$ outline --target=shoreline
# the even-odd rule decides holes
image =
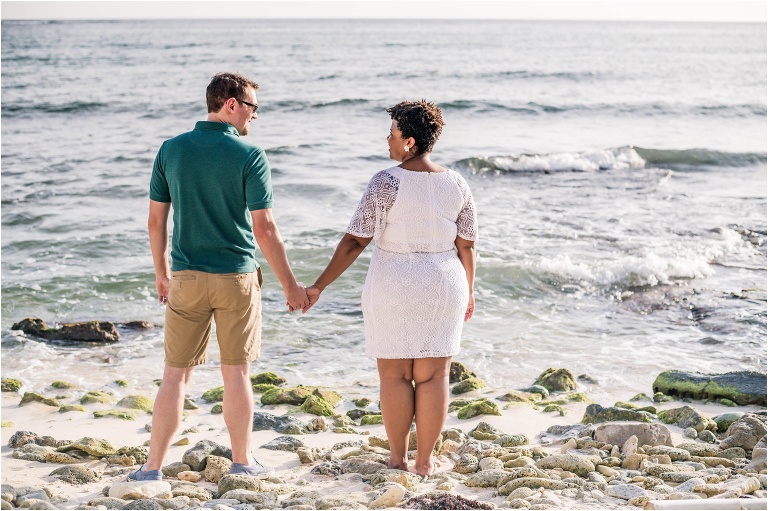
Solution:
[[[30,431],[41,437],[49,436],[58,441],[73,441],[86,437],[106,440],[116,448],[141,446],[151,437],[145,425],[151,423],[151,414],[139,410],[137,420],[123,420],[116,418],[95,418],[92,412],[106,405],[85,405],[86,411],[59,413],[58,408],[35,402],[19,407],[20,393],[2,392],[2,448],[0,455],[3,484],[19,488],[47,489],[58,509],[73,509],[102,499],[104,488],[125,481],[125,476],[136,467],[106,463],[105,458],[85,460],[83,464],[100,475],[100,479],[81,485],[70,484],[50,475],[53,470],[67,465],[15,459],[8,440],[18,431]],[[569,402],[562,405],[564,416],[557,412],[545,412],[528,404],[517,403],[506,405],[494,398],[504,391],[482,388],[458,396],[452,395],[450,400],[487,398],[498,405],[499,415],[481,415],[468,419],[458,419],[456,411],[449,412],[443,431],[459,430],[465,438],[449,449],[447,442],[438,458],[440,465],[436,473],[428,479],[409,483],[407,495],[426,495],[439,490],[500,508],[526,506],[516,500],[500,494],[496,486],[467,486],[466,482],[474,473],[457,474],[455,463],[468,455],[467,445],[479,443],[465,436],[476,427],[493,429],[504,435],[524,435],[526,441],[520,446],[505,449],[508,455],[515,450],[524,457],[527,449],[545,453],[553,460],[564,448],[563,440],[553,434],[541,435],[554,425],[563,429],[579,424],[589,404],[585,402]],[[375,487],[365,481],[371,475],[354,471],[331,476],[312,473],[314,466],[339,460],[352,451],[363,450],[358,456],[370,463],[380,460],[385,452],[376,447],[362,447],[354,444],[360,441],[367,446],[372,438],[387,438],[382,424],[362,425],[355,423],[350,426],[355,432],[338,433],[327,431],[289,436],[300,441],[305,447],[304,454],[314,456],[314,462],[303,464],[296,452],[266,449],[261,447],[285,434],[270,429],[252,432],[252,451],[261,463],[274,467],[276,473],[263,484],[275,491],[278,500],[270,504],[279,507],[293,494],[315,492],[325,498],[340,499],[344,506],[366,507],[400,479],[395,478]],[[199,409],[186,411],[179,431],[173,441],[181,441],[185,444],[172,446],[165,464],[180,462],[185,453],[203,439],[228,447],[229,441],[222,415],[210,413],[217,404],[194,397]],[[532,490],[526,502],[535,500],[550,501],[550,507],[573,509],[609,509],[626,507],[631,499],[615,498],[598,489],[574,491],[562,488],[558,490]],[[690,405],[707,417],[734,412],[757,412],[765,408],[755,405],[730,407],[714,403],[672,401],[658,405],[659,411]],[[318,418],[291,405],[260,405],[257,394],[255,411],[280,416],[286,415],[305,423]],[[673,447],[685,442],[707,443],[686,438],[684,428],[667,423]],[[71,389],[61,404],[77,404],[85,389]],[[204,479],[196,485],[215,493],[218,486]],[[334,446],[344,442],[351,442],[353,446],[339,449],[329,454]],[[757,494],[765,495],[765,474]],[[610,422],[610,424],[641,424],[637,422]],[[176,484],[176,478],[167,477],[163,480]],[[324,418],[333,430],[332,418]],[[193,426],[197,431],[182,433]],[[335,413],[344,414],[340,405]],[[516,470],[503,466],[502,471]],[[733,473],[737,479],[747,477]],[[618,395],[617,401],[628,398]]]

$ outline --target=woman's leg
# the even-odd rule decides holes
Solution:
[[[413,359],[376,359],[380,378],[380,405],[384,424],[390,446],[390,457],[387,464],[389,468],[407,470],[407,454],[410,430],[414,415]]]
[[[415,384],[415,412],[418,446],[415,467],[417,474],[424,476],[429,476],[435,471],[435,465],[432,453],[443,428],[447,413],[448,405],[448,398],[449,376],[451,357],[414,359],[413,368],[413,377]]]

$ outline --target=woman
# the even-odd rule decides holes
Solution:
[[[476,214],[473,199],[465,180],[457,173],[432,162],[429,155],[444,125],[440,109],[433,102],[401,102],[387,110],[392,119],[388,141],[390,158],[402,162],[397,166],[381,171],[373,176],[344,236],[327,267],[307,291],[311,307],[319,298],[320,293],[346,270],[372,240],[376,241],[362,295],[366,342],[366,355],[376,359],[381,383],[380,402],[383,419],[390,445],[389,468],[407,470],[407,452],[410,428],[415,416],[418,446],[414,469],[419,475],[428,476],[436,469],[432,454],[447,415],[450,358],[458,352],[463,322],[471,318],[474,310],[475,241],[477,234]]]

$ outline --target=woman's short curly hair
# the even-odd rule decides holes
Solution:
[[[229,73],[225,72],[216,74],[212,79],[207,88],[206,93],[206,99],[208,112],[218,112],[227,100],[232,97],[238,100],[242,100],[246,90],[249,88],[256,90],[260,89],[257,83],[237,73]]]
[[[414,154],[418,155],[431,152],[434,145],[440,136],[444,123],[441,110],[436,104],[422,99],[418,101],[403,101],[387,109],[391,118],[397,122],[398,127],[404,138],[413,137],[415,141]]]

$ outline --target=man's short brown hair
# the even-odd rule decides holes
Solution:
[[[206,92],[206,97],[208,112],[218,112],[229,98],[233,97],[241,101],[247,89],[251,88],[256,91],[260,88],[257,83],[237,73],[222,72],[215,75],[208,86]]]

